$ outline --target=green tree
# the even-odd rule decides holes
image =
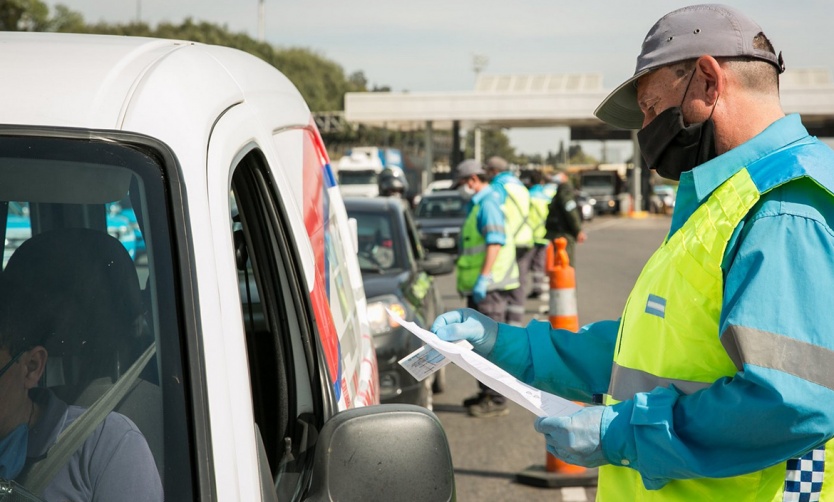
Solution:
[[[254,40],[244,33],[231,33],[226,26],[186,19],[181,24],[161,23],[155,27],[142,23],[113,24],[101,22],[93,24],[86,24],[82,15],[62,5],[56,6],[54,14],[50,17],[49,7],[41,0],[0,0],[0,30],[13,31],[53,31],[71,33],[89,33],[131,36],[140,36],[184,40],[235,48],[252,54],[277,67],[298,89],[313,112],[339,110],[344,109],[344,93],[354,91],[367,91],[368,81],[362,71],[357,71],[348,76],[340,65],[311,49],[294,47],[288,48],[275,48],[268,44]]]
[[[49,9],[47,5],[40,0],[0,0],[0,31],[46,31],[49,27]]]
[[[71,10],[65,6],[60,4],[55,6],[55,12],[49,21],[50,31],[69,33],[83,33],[86,27],[83,16],[79,13]]]
[[[499,156],[510,162],[516,162],[516,156],[515,149],[511,146],[509,138],[502,129],[481,128],[481,144],[482,158],[486,159],[492,156]],[[474,158],[474,130],[467,131],[465,154],[465,158]]]
[[[583,151],[581,145],[577,143],[578,144],[571,145],[568,150],[569,163],[574,165],[579,164],[598,164],[599,160]]]

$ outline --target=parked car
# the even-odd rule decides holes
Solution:
[[[419,383],[397,362],[420,347],[423,342],[388,317],[387,310],[394,312],[404,319],[428,329],[436,317],[445,311],[440,293],[433,276],[452,272],[454,265],[450,256],[436,253],[425,253],[409,210],[396,198],[381,197],[372,199],[364,198],[345,198],[348,217],[357,221],[358,246],[357,253],[368,302],[368,314],[379,366],[380,386],[380,398],[382,402],[405,402],[431,408],[433,391],[442,391],[444,371],[434,383],[430,378]]]
[[[459,250],[461,229],[467,215],[467,203],[459,192],[454,190],[432,192],[424,195],[415,209],[414,214],[417,227],[419,231],[421,242],[426,249],[457,254]]]
[[[579,208],[581,216],[583,221],[590,221],[594,219],[596,212],[595,207],[597,203],[595,199],[582,190],[575,190],[575,199]]]
[[[657,214],[671,214],[674,209],[676,197],[676,189],[674,186],[661,184],[652,186],[652,192],[650,196],[650,212]]]
[[[130,438],[101,463],[117,475],[105,480],[80,475],[72,489],[96,491],[92,481],[131,489],[120,497],[182,501],[455,500],[454,477],[448,443],[438,418],[430,411],[414,405],[379,405],[378,369],[352,228],[321,137],[303,97],[285,76],[262,59],[231,48],[179,41],[113,36],[0,32],[0,111],[0,202],[0,208],[26,205],[30,236],[19,241],[2,271],[0,285],[21,308],[4,307],[2,321],[44,337],[49,356],[37,390],[82,407],[110,402],[135,425]],[[109,234],[108,205],[129,197],[144,239],[147,260],[133,261],[120,241]],[[80,430],[95,430],[108,411],[107,406],[77,418],[51,451],[77,452],[73,439]],[[31,489],[48,480],[33,468],[24,482]],[[0,231],[10,237],[15,214],[0,218]],[[58,479],[68,478],[66,460],[57,463]],[[144,438],[148,447],[124,449],[125,443],[137,444]],[[15,487],[12,498],[30,500]],[[153,496],[141,497],[135,490],[153,490]]]
[[[425,195],[436,192],[452,190],[453,180],[451,179],[440,179],[430,182],[425,188],[422,193],[415,195],[412,199],[412,204],[416,207]],[[463,192],[466,193],[468,198],[472,198],[473,192],[467,188],[462,187]]]
[[[450,190],[453,183],[453,179],[439,179],[431,182],[427,185],[423,193],[428,194],[433,192]]]

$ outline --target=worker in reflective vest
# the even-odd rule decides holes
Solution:
[[[758,24],[738,10],[718,5],[697,5],[679,9],[658,20],[645,39],[634,76],[610,94],[595,112],[600,119],[623,128],[642,128],[637,137],[648,165],[662,176],[680,182],[669,234],[641,272],[619,320],[593,323],[574,334],[534,321],[524,329],[497,323],[468,309],[445,313],[431,327],[444,340],[468,339],[478,352],[524,381],[568,398],[596,404],[567,417],[543,417],[535,422],[552,454],[572,464],[599,467],[598,501],[743,500],[747,501],[834,500],[834,480],[826,479],[834,467],[834,382],[834,311],[830,304],[834,266],[834,151],[807,133],[798,115],[784,116],[779,100],[778,77],[784,66]]]
[[[582,228],[582,218],[576,200],[574,188],[566,173],[559,171],[553,177],[557,181],[558,189],[549,206],[545,225],[546,229],[546,238],[550,241],[562,237],[566,239],[567,243],[566,249],[571,266],[576,267],[575,252],[576,244],[584,242],[587,237]]]
[[[534,241],[534,250],[531,265],[531,291],[528,297],[543,300],[549,299],[550,282],[549,277],[545,270],[546,254],[546,249],[549,243],[545,223],[548,217],[548,207],[557,192],[557,185],[546,181],[545,176],[539,171],[531,171],[530,176],[531,185],[529,191],[531,201],[528,221],[533,231]]]
[[[506,160],[496,155],[487,159],[485,168],[492,188],[500,195],[501,203],[506,219],[507,234],[513,238],[518,266],[520,287],[510,293],[509,302],[507,309],[507,321],[511,324],[519,326],[523,324],[526,308],[526,288],[534,252],[534,245],[533,232],[528,220],[530,211],[530,197],[528,189],[510,169]]]
[[[461,251],[457,263],[457,287],[459,292],[467,298],[467,306],[498,322],[507,321],[507,307],[511,292],[519,288],[519,277],[512,237],[506,230],[503,210],[500,205],[500,197],[486,180],[486,174],[480,162],[470,158],[457,166],[454,176],[456,188],[466,188],[474,192],[468,207],[468,214],[461,231]],[[483,418],[505,415],[509,411],[505,397],[479,382],[480,391],[476,396],[465,399],[464,404],[471,416]]]

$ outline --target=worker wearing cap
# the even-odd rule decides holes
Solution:
[[[531,269],[532,262],[535,252],[533,230],[528,220],[530,211],[530,197],[528,189],[510,169],[506,160],[497,156],[493,156],[486,160],[485,168],[491,185],[500,196],[502,205],[506,218],[507,231],[512,237],[515,247],[519,273],[519,281],[520,287],[510,293],[509,303],[507,307],[507,321],[511,324],[518,326],[523,324],[525,314],[527,278]]]
[[[543,174],[539,171],[531,171],[530,176],[530,183],[529,192],[531,201],[528,221],[533,231],[534,239],[534,246],[533,257],[530,268],[531,274],[531,291],[528,298],[537,299],[544,301],[549,300],[549,293],[550,287],[549,278],[546,272],[546,249],[550,242],[547,238],[546,222],[548,218],[549,206],[558,189],[557,184],[549,181],[550,177]]]
[[[474,193],[468,204],[467,216],[461,230],[461,252],[456,264],[458,291],[467,298],[467,307],[474,309],[497,322],[507,321],[507,308],[510,292],[519,287],[519,275],[512,235],[507,232],[504,213],[501,207],[501,198],[487,180],[482,163],[471,158],[457,165],[454,175],[454,188],[466,188]],[[506,415],[509,411],[505,397],[479,382],[480,393],[467,399],[463,403],[471,416],[485,418]]]
[[[561,170],[553,175],[558,187],[557,192],[548,205],[547,217],[545,225],[546,231],[546,238],[549,242],[562,237],[567,241],[566,248],[570,265],[576,267],[575,254],[576,244],[584,242],[587,236],[582,229],[582,219],[579,208],[576,202],[575,190],[566,173]]]
[[[640,129],[638,140],[648,165],[664,177],[681,181],[668,237],[645,266],[627,301],[621,319],[586,325],[577,335],[534,321],[522,329],[496,323],[466,309],[439,316],[432,328],[443,340],[469,339],[476,351],[525,381],[571,399],[606,405],[587,407],[571,416],[539,418],[534,426],[545,435],[548,451],[569,463],[599,467],[598,500],[743,501],[834,500],[834,404],[834,311],[830,303],[834,271],[834,152],[807,132],[797,115],[783,115],[777,85],[783,65],[760,26],[738,10],[719,5],[695,5],[670,12],[653,26],[644,40],[634,76],[611,93],[594,113],[613,126]]]

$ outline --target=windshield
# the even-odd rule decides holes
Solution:
[[[360,269],[364,272],[371,272],[384,273],[404,268],[402,257],[403,253],[402,246],[407,244],[396,238],[391,213],[349,212],[349,216],[357,220],[358,248],[358,254]]]
[[[44,500],[90,500],[89,493],[95,493],[96,500],[125,500],[124,487],[145,492],[134,496],[146,500],[192,500],[192,473],[185,389],[189,377],[183,371],[181,348],[185,345],[178,307],[177,279],[172,249],[167,179],[160,156],[151,147],[121,143],[116,139],[99,140],[0,135],[0,228],[3,257],[0,287],[0,367],[21,350],[39,377],[37,386],[26,392],[13,392],[5,380],[16,378],[13,371],[3,375],[0,385],[0,424],[21,410],[34,410],[37,419],[29,431],[29,452],[46,452],[70,423],[101,423],[76,446],[85,453],[68,456],[54,477],[41,480],[30,463],[25,464],[29,474],[24,481],[19,472],[4,471],[9,478],[28,487],[39,486]],[[89,418],[76,418],[109,391],[117,403],[110,414]],[[129,384],[124,391],[115,391],[117,381]]]
[[[440,196],[424,197],[420,202],[415,212],[416,217],[421,218],[453,218],[466,216],[466,203],[459,194],[455,193],[447,196]]]
[[[341,170],[338,172],[339,184],[346,185],[365,185],[369,184],[376,185],[378,182],[378,178],[377,174],[374,170],[352,171],[347,171]]]

